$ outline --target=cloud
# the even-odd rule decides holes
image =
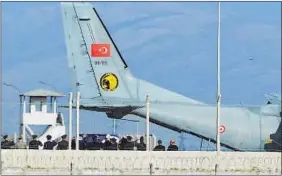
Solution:
[[[41,59],[46,59],[49,57],[56,57],[60,44],[64,43],[63,38],[63,32],[61,23],[61,16],[60,10],[58,4],[50,3],[31,3],[28,5],[26,5],[30,3],[7,3],[3,11],[3,19],[10,19],[3,23],[3,43],[2,48],[3,53],[2,57],[4,66],[3,70],[9,69],[12,65],[16,65],[26,61],[32,62]],[[21,8],[16,4],[19,4],[24,7]],[[14,10],[5,10],[11,8]],[[65,51],[64,49],[60,48],[60,50]],[[55,39],[57,40],[50,40]]]
[[[261,24],[257,23],[258,24],[248,23],[250,24],[245,24],[238,26],[234,29],[236,37],[243,42],[259,42],[267,40],[281,40],[281,29],[280,25]]]
[[[210,24],[212,24],[217,20],[215,12],[205,7],[206,6],[211,5],[211,3],[194,4],[192,3],[174,3],[170,2],[168,3],[148,3],[130,3],[114,3],[103,5],[99,4],[97,8],[99,12],[114,38],[119,45],[121,50],[125,52],[135,47],[144,48],[148,42],[163,37],[165,38],[176,35],[186,37],[200,33]],[[102,11],[102,7],[107,9],[112,13],[106,13],[106,11]],[[111,17],[115,15],[115,19]],[[135,35],[135,39],[131,37]]]
[[[23,62],[19,65],[17,65],[4,72],[3,71],[2,80],[11,84],[16,84],[21,90],[26,91],[29,89],[33,89],[31,88],[33,87],[43,86],[42,85],[38,85],[38,81],[44,81],[49,82],[52,84],[58,84],[61,88],[66,86],[63,85],[68,85],[69,76],[68,71],[68,67],[67,60],[66,58],[56,57],[57,58],[53,58],[38,60],[37,61],[32,63],[28,62]]]
[[[57,14],[55,12],[59,10],[59,6],[60,7],[58,3],[40,3],[36,2],[38,3],[30,3],[30,6],[26,6],[25,8],[20,8],[17,12],[17,9],[13,10],[14,11],[3,10],[3,14],[4,24],[2,25],[9,26],[14,26],[15,20],[18,28],[11,27],[10,29],[14,31],[21,31],[28,26],[29,26],[31,30],[35,28],[41,28],[47,26],[57,18],[58,18]],[[23,3],[17,3],[11,2],[13,3],[7,3],[6,7],[10,8],[10,6],[14,5],[25,4]],[[5,9],[5,5],[4,8],[2,9]]]
[[[46,5],[36,8],[34,8],[26,9],[22,17],[23,17],[23,21],[27,21],[32,23],[33,25],[37,25],[38,28],[40,28],[44,26],[58,18],[57,14],[53,12],[55,12],[60,8],[59,4],[51,4],[53,5],[46,6]]]

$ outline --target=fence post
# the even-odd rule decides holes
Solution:
[[[150,171],[150,175],[154,174],[153,173],[153,165],[150,161],[149,165]]]
[[[70,166],[70,175],[73,175],[73,163],[71,161]]]
[[[217,175],[218,169],[218,164],[215,164],[215,175]]]

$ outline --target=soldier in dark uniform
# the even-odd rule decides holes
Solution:
[[[71,149],[74,150],[76,149],[76,144],[75,137],[73,137],[71,143]]]
[[[99,137],[95,135],[93,138],[94,138],[93,141],[93,143],[89,146],[86,148],[89,150],[100,150],[102,147],[101,141],[100,141]]]
[[[127,141],[125,137],[121,137],[123,138],[119,141],[118,149],[119,147],[119,150],[124,150],[124,146]]]
[[[1,148],[4,149],[11,149],[11,147],[15,145],[13,141],[11,141],[8,139],[8,135],[4,135],[3,138],[5,140],[1,141]]]
[[[92,136],[88,135],[83,139],[83,140],[86,151],[87,150],[91,148],[94,142]]]
[[[133,150],[134,148],[134,143],[132,141],[132,137],[131,136],[127,136],[127,141],[124,145],[123,151],[124,150]]]
[[[162,145],[162,141],[160,140],[158,140],[158,144],[154,149],[154,151],[165,151],[165,147]]]
[[[39,146],[43,146],[41,142],[42,141],[40,141],[36,139],[37,137],[37,135],[32,135],[33,140],[29,142],[29,149],[33,149],[38,150],[39,148]]]
[[[178,146],[176,145],[174,140],[171,140],[170,143],[169,147],[168,145],[167,151],[178,151]]]
[[[72,150],[76,150],[76,137],[73,137],[71,144],[71,146]],[[83,140],[81,140],[83,139],[79,140],[79,150],[84,150],[85,148]]]
[[[67,150],[68,148],[69,143],[68,142],[66,139],[67,135],[63,135],[62,138],[62,140],[58,143],[57,150]]]
[[[108,150],[117,150],[118,146],[117,141],[115,138],[111,138],[110,141],[111,143],[109,147],[108,145]]]
[[[103,144],[103,150],[108,150],[111,145],[111,143],[110,139],[106,139],[106,140]]]
[[[47,135],[47,142],[44,143],[44,149],[49,150],[53,150],[54,148],[57,144],[55,141],[51,141],[52,137],[51,135]]]
[[[140,138],[140,142],[137,146],[138,150],[143,151],[147,150],[146,149],[146,145],[144,141],[144,137],[142,135]]]

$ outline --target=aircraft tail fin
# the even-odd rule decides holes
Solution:
[[[73,86],[76,90],[81,92],[81,103],[85,103],[89,100],[89,102],[106,103],[112,100],[120,98],[125,99],[130,99],[134,98],[128,86],[129,78],[133,78],[129,70],[127,65],[114,42],[97,12],[90,3],[84,3],[62,2],[62,9],[65,35],[68,57],[69,66],[73,75]]]

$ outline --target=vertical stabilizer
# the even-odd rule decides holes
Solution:
[[[93,8],[91,4],[85,3],[64,3],[62,5],[62,9],[66,42],[69,66],[72,73],[73,85],[77,91],[81,91],[81,102],[85,103],[89,100],[99,103],[106,103],[108,100],[120,98],[125,99],[130,99],[134,98],[131,93],[128,87],[128,77],[132,77],[125,62],[95,9]]]

